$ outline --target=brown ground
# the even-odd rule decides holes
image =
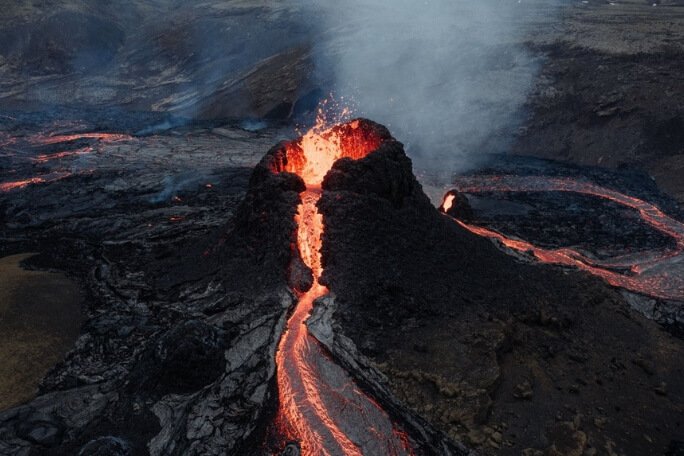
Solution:
[[[82,319],[80,312],[81,299],[78,286],[63,274],[24,270],[19,263],[35,254],[27,253],[0,258],[0,410],[14,406],[32,398],[40,380],[64,355],[72,346],[78,336]]]

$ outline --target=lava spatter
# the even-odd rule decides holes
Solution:
[[[684,272],[673,273],[666,268],[658,267],[668,262],[676,266],[684,253],[684,224],[668,216],[655,206],[638,198],[591,183],[578,181],[567,178],[558,178],[539,176],[478,176],[469,180],[464,178],[456,190],[465,193],[500,192],[570,192],[590,195],[610,200],[638,211],[642,221],[657,230],[673,238],[676,242],[676,248],[664,252],[618,257],[607,260],[593,259],[571,248],[548,249],[538,247],[526,241],[511,238],[492,230],[457,220],[463,227],[478,235],[497,239],[504,245],[517,251],[533,253],[536,258],[544,262],[572,266],[602,278],[611,285],[649,296],[673,300],[684,300]],[[448,213],[453,203],[454,195],[449,191],[442,202],[442,210]],[[629,273],[620,273],[618,269],[628,269]]]
[[[406,435],[396,427],[378,404],[363,393],[344,370],[333,362],[307,330],[305,323],[316,299],[326,294],[329,290],[318,281],[323,270],[320,255],[321,239],[324,229],[322,215],[317,211],[316,204],[322,192],[320,184],[334,161],[345,156],[354,159],[363,157],[378,147],[382,141],[363,121],[356,120],[349,123],[328,129],[317,128],[287,147],[287,162],[283,170],[296,173],[306,182],[307,190],[301,194],[302,200],[296,219],[298,226],[297,238],[300,255],[315,277],[313,286],[306,292],[300,294],[299,301],[288,322],[288,327],[281,339],[276,357],[280,407],[277,420],[282,433],[301,442],[302,455],[328,456],[343,455],[405,455],[412,454]]]

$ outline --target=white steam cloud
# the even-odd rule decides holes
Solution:
[[[540,64],[522,45],[525,24],[522,18],[525,5],[511,0],[468,1],[460,0],[338,0],[331,2],[301,0],[310,8],[321,27],[318,47],[319,65],[333,74],[335,95],[352,101],[357,113],[387,125],[396,137],[407,145],[407,150],[418,166],[425,169],[462,169],[470,165],[478,154],[507,151],[516,128],[526,119],[522,107]]]

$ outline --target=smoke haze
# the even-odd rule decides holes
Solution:
[[[524,6],[517,2],[444,0],[415,1],[401,0],[344,0],[322,3],[303,0],[317,15],[322,39],[317,44],[320,65],[332,72],[336,95],[351,101],[356,113],[387,125],[396,137],[407,145],[407,150],[418,166],[427,169],[457,169],[467,167],[479,153],[506,151],[516,127],[524,121],[523,105],[540,63],[522,46],[523,23],[520,18]]]

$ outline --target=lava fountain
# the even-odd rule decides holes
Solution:
[[[297,173],[304,181],[308,189],[301,194],[302,202],[296,215],[298,246],[301,258],[313,272],[314,280],[310,290],[298,293],[299,301],[289,319],[287,327],[280,341],[276,357],[280,407],[276,422],[281,435],[300,442],[302,454],[315,456],[354,455],[412,455],[406,435],[395,425],[377,403],[363,393],[350,377],[348,373],[334,362],[308,331],[305,322],[313,307],[314,301],[328,292],[327,288],[318,282],[322,272],[320,250],[324,228],[323,219],[316,206],[322,192],[321,185],[325,175],[337,159],[344,157],[359,159],[378,148],[383,139],[376,136],[370,124],[362,120],[354,121],[325,130],[320,124],[300,139],[286,146],[287,158],[283,171]]]
[[[550,249],[541,248],[522,240],[514,239],[484,227],[468,224],[460,220],[456,221],[470,231],[481,236],[498,239],[502,244],[516,251],[533,253],[536,258],[545,262],[575,267],[600,277],[612,285],[645,295],[670,300],[684,300],[684,272],[681,266],[681,261],[684,256],[684,224],[668,216],[655,206],[638,198],[590,183],[570,179],[539,176],[476,176],[472,178],[462,178],[457,190],[463,193],[501,192],[570,192],[590,195],[610,200],[638,211],[642,221],[657,230],[673,238],[676,242],[676,248],[657,253],[613,258],[607,261],[590,258],[576,250],[568,248]],[[455,195],[450,192],[445,195],[441,208],[447,214],[454,201]],[[630,270],[625,274],[618,271],[624,269]]]

